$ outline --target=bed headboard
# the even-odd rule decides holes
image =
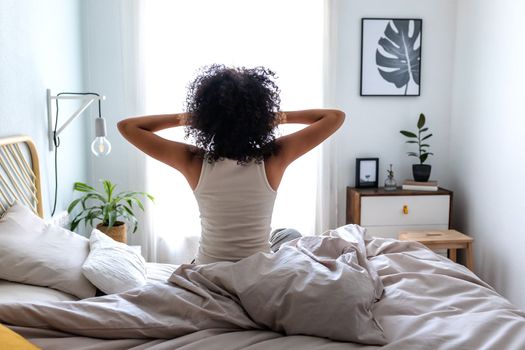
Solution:
[[[28,136],[16,136],[14,137],[0,138],[0,215],[16,201],[20,202],[30,208],[39,216],[43,217],[39,163],[37,151],[34,143]]]

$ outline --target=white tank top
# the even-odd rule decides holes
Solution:
[[[199,248],[196,259],[196,264],[204,264],[219,261],[237,261],[258,252],[270,252],[269,238],[273,208],[277,192],[272,189],[267,180],[264,163],[251,162],[245,165],[239,165],[236,160],[224,159],[210,164],[204,159],[199,180],[194,192],[199,208],[202,228]]]

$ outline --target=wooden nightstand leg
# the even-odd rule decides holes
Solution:
[[[473,259],[473,254],[472,243],[467,243],[466,254],[466,264],[467,268],[473,271],[474,266]]]
[[[457,249],[449,249],[449,259],[453,261],[454,262],[458,261],[457,260]]]

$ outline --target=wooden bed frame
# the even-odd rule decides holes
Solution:
[[[0,138],[0,216],[16,201],[21,203],[32,209],[35,214],[43,218],[43,211],[41,191],[40,170],[37,150],[33,141],[27,136],[16,136],[12,137]]]

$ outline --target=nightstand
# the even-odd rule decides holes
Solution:
[[[398,238],[399,232],[413,230],[445,230],[450,228],[450,217],[453,193],[447,189],[441,188],[436,191],[413,191],[398,189],[394,191],[386,191],[382,188],[357,188],[347,187],[347,206],[346,213],[347,223],[359,224],[367,229],[367,235],[376,237],[391,238]]]
[[[411,240],[420,242],[432,250],[443,249],[447,249],[449,253],[449,258],[456,263],[457,255],[457,249],[465,249],[466,255],[466,265],[472,272],[473,268],[473,253],[472,248],[473,238],[463,234],[455,230],[442,230],[438,231],[428,230],[423,230],[419,231],[407,231],[399,233],[399,240]]]

